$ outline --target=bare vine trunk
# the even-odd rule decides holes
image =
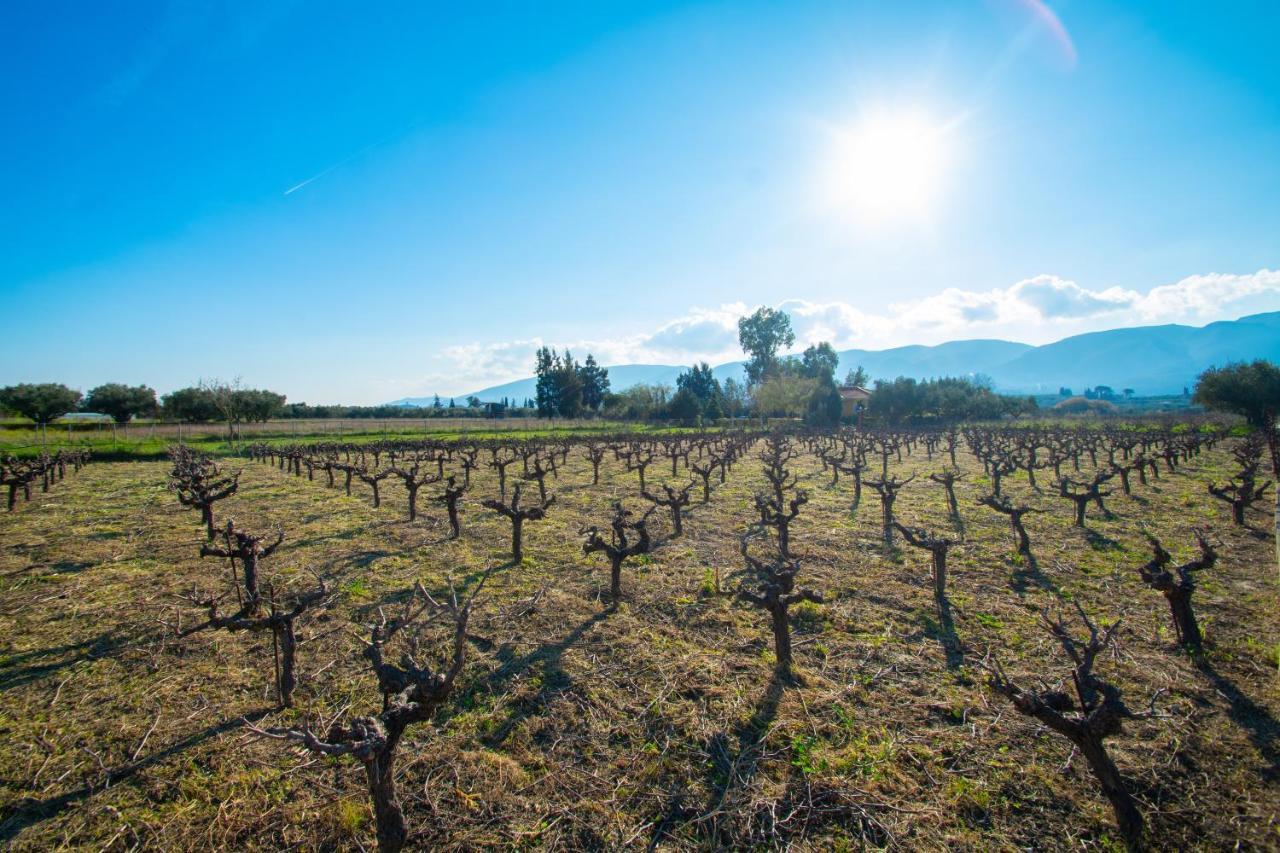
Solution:
[[[408,835],[402,808],[398,800],[394,779],[394,746],[390,739],[388,745],[382,748],[365,766],[369,789],[374,808],[377,840],[380,853],[397,853],[404,847]]]
[[[278,696],[283,707],[292,707],[292,693],[297,683],[295,666],[297,641],[293,619],[285,619],[276,632],[281,654],[281,668],[278,686]]]
[[[777,670],[785,676],[790,676],[792,669],[792,649],[787,608],[781,604],[771,608],[772,626]]]
[[[1093,774],[1100,784],[1113,809],[1123,839],[1130,850],[1140,850],[1143,828],[1143,820],[1132,797],[1126,789],[1120,772],[1106,751],[1101,739],[1085,736],[1076,741]]]
[[[610,589],[611,605],[616,608],[621,599],[621,569],[625,555],[620,554],[611,557]]]

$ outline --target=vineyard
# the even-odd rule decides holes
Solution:
[[[250,444],[228,458],[176,444],[165,461],[109,462],[70,452],[4,462],[8,512],[0,513],[0,736],[0,839],[13,849],[365,849],[814,847],[823,849],[1064,848],[1253,849],[1280,847],[1280,655],[1272,455],[1265,438],[1208,422],[1091,427],[613,433]]]

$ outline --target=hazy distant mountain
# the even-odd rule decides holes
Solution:
[[[1216,322],[1203,327],[1170,325],[1111,330],[1071,337],[1055,343],[1033,348],[992,372],[998,387],[1022,391],[1054,391],[1064,385],[1079,391],[1088,386],[1105,383],[1117,390],[1133,388],[1139,395],[1177,393],[1194,384],[1197,375],[1207,367],[1233,361],[1263,358],[1280,363],[1280,311],[1244,317],[1235,321]]]
[[[998,390],[1025,393],[1055,393],[1063,385],[1078,392],[1101,383],[1117,390],[1131,388],[1140,395],[1181,393],[1207,367],[1233,361],[1264,358],[1280,363],[1280,311],[1213,323],[1203,327],[1171,325],[1118,329],[1079,335],[1041,346],[997,340],[953,341],[934,346],[913,345],[878,351],[854,350],[841,351],[838,378],[860,364],[874,380],[901,377],[927,378],[981,374],[991,377]],[[659,365],[617,365],[608,367],[612,390],[619,391],[640,383],[673,385],[685,366]],[[482,401],[521,400],[535,395],[535,381],[532,377],[472,392]],[[742,361],[721,364],[713,369],[717,379],[744,378]],[[393,405],[427,406],[432,403],[430,396],[393,401]],[[458,402],[469,395],[457,395]]]
[[[639,384],[664,384],[675,386],[676,377],[686,368],[680,366],[627,364],[608,367],[611,390],[617,391]],[[528,398],[535,398],[536,378],[530,377],[500,385],[492,386],[469,394],[457,395],[453,398],[460,406],[468,396],[476,396],[483,402],[499,402],[505,398],[519,403]],[[433,397],[415,397],[393,401],[388,405],[431,406]]]

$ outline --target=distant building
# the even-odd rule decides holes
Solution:
[[[837,388],[842,401],[842,418],[854,418],[860,408],[864,408],[872,393],[862,387],[854,385],[843,385]]]

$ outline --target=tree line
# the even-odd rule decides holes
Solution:
[[[570,354],[543,347],[536,355],[537,414],[544,417],[598,416],[621,421],[668,420],[686,424],[706,424],[728,417],[797,418],[813,426],[830,426],[857,416],[846,414],[836,376],[840,358],[830,342],[816,342],[797,355],[779,354],[795,344],[795,334],[787,313],[764,306],[738,322],[739,342],[748,359],[744,366],[745,382],[731,377],[721,381],[707,362],[699,362],[678,374],[674,387],[640,383],[617,393],[611,392],[607,369],[600,368],[591,354],[579,365]],[[922,381],[901,377],[876,382],[863,406],[867,416],[877,423],[889,426],[978,419],[997,419],[1035,410],[1034,400],[997,395],[982,378],[947,378]],[[844,385],[862,388],[871,383],[865,371],[860,367],[845,374]]]
[[[177,390],[157,399],[155,391],[147,385],[131,386],[120,383],[108,383],[93,388],[86,395],[61,383],[19,384],[0,388],[0,410],[45,425],[72,413],[90,413],[106,415],[123,425],[136,418],[160,418],[165,420],[191,422],[226,421],[231,423],[264,422],[281,414],[287,401],[285,395],[268,390],[245,388],[238,384],[213,381]]]
[[[618,392],[612,391],[608,371],[589,353],[581,364],[569,353],[542,346],[535,355],[536,397],[484,402],[474,396],[446,402],[437,395],[430,406],[364,406],[288,404],[285,394],[212,380],[160,396],[148,386],[105,383],[84,394],[61,383],[19,384],[0,388],[0,411],[45,425],[73,412],[105,414],[121,425],[139,417],[184,422],[264,422],[274,418],[595,417],[621,421],[667,420],[687,424],[705,424],[728,418],[799,418],[812,425],[830,425],[849,419],[835,377],[840,358],[829,342],[816,342],[797,355],[778,354],[796,342],[787,313],[764,307],[739,320],[739,342],[747,357],[744,382],[731,377],[720,382],[707,362],[696,363],[677,376],[675,385],[637,384]],[[1035,413],[1035,398],[997,394],[986,377],[967,377],[870,379],[860,366],[846,374],[843,386],[866,389],[870,396],[857,404],[870,423],[889,427],[997,419]],[[1209,368],[1198,379],[1192,401],[1207,408],[1238,413],[1260,427],[1280,408],[1280,367],[1260,360]]]

